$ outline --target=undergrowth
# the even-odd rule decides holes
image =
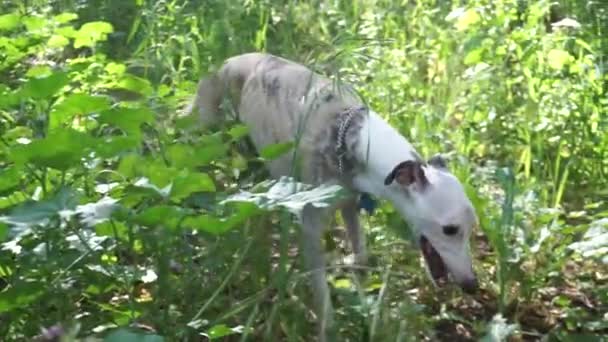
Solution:
[[[83,340],[134,341],[143,336],[148,340],[308,341],[315,335],[309,292],[297,249],[297,226],[290,211],[304,201],[327,201],[339,193],[334,189],[310,189],[301,183],[294,198],[289,180],[270,181],[262,164],[285,150],[274,147],[255,155],[248,146],[246,128],[234,121],[221,131],[204,131],[194,118],[176,116],[194,94],[197,80],[229,57],[243,52],[265,51],[304,63],[320,73],[352,83],[375,111],[385,117],[426,156],[445,152],[456,175],[463,181],[482,221],[471,242],[482,291],[470,297],[453,288],[435,290],[428,281],[400,218],[383,202],[373,216],[362,214],[373,262],[365,278],[341,259],[349,253],[339,219],[325,240],[341,341],[429,340],[602,340],[608,331],[608,209],[606,205],[608,161],[607,36],[608,9],[602,1],[446,1],[190,1],[55,0],[49,1],[5,1],[0,4],[0,238],[0,332],[3,341],[43,340]],[[286,190],[279,201],[263,200],[276,187]],[[249,194],[236,202],[232,196],[244,190]]]

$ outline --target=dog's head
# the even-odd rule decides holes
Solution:
[[[469,237],[478,220],[475,211],[460,182],[448,169],[445,160],[439,156],[435,156],[426,163],[421,161],[411,160],[400,163],[387,175],[384,183],[387,187],[387,193],[397,209],[413,228],[417,242],[426,263],[427,268],[434,283],[439,286],[444,285],[450,276],[465,292],[472,293],[477,287],[477,280],[473,270],[471,256],[469,250]]]

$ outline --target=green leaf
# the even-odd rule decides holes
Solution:
[[[3,222],[0,222],[0,242],[4,242],[8,237],[9,233],[9,228],[7,224]]]
[[[85,115],[96,112],[99,112],[110,108],[111,104],[108,98],[101,96],[96,96],[79,93],[74,93],[69,95],[59,103],[55,105],[51,113],[49,127],[52,129],[56,128],[63,124],[72,120],[74,116],[81,115]]]
[[[111,88],[116,88],[128,90],[145,96],[149,96],[152,95],[153,91],[152,85],[150,83],[147,79],[141,78],[131,74],[125,74],[116,82],[111,84]]]
[[[177,176],[174,180],[172,186],[170,196],[172,200],[177,201],[187,197],[195,192],[215,192],[216,190],[214,182],[208,174],[195,172],[191,173],[186,171]]]
[[[0,31],[9,31],[14,29],[18,27],[20,23],[20,15],[17,13],[8,13],[10,14],[5,14],[0,16]]]
[[[0,171],[0,193],[3,192],[8,191],[13,189],[19,185],[22,178],[23,170],[13,165],[6,167]]]
[[[50,98],[54,95],[66,85],[68,84],[69,80],[67,73],[63,72],[55,72],[49,76],[40,78],[31,78],[23,87],[21,93],[23,97],[35,99],[45,99]]]
[[[561,70],[564,66],[570,62],[572,58],[570,54],[566,51],[559,49],[553,49],[549,51],[547,57],[548,63],[550,67],[557,70]]]
[[[241,124],[237,124],[230,128],[231,129],[227,132],[231,137],[233,140],[237,140],[245,136],[249,133],[249,128],[245,125]]]
[[[253,203],[235,203],[234,210],[228,218],[221,218],[208,215],[199,215],[186,217],[183,222],[182,226],[206,232],[215,235],[223,234],[242,224],[249,219],[260,213],[260,211]]]
[[[166,340],[161,336],[157,335],[148,333],[133,331],[135,330],[121,328],[123,329],[117,329],[108,334],[103,340],[105,342],[163,342]]]
[[[20,308],[24,308],[39,298],[45,292],[45,287],[41,283],[33,282],[25,282],[12,287],[10,287],[6,290],[0,293],[0,313],[11,311]]]
[[[55,34],[48,39],[47,45],[51,48],[62,48],[68,45],[69,44],[69,40],[65,37],[61,35]]]
[[[140,135],[141,127],[142,123],[152,123],[154,120],[154,113],[147,109],[143,108],[128,108],[120,107],[102,111],[98,118],[99,123],[112,125],[117,127],[128,133]]]
[[[31,201],[23,204],[11,211],[8,216],[1,216],[0,221],[11,227],[10,234],[13,237],[28,233],[30,228],[35,226],[44,225],[50,219],[58,216],[60,212],[68,210],[70,211],[74,209],[78,202],[78,198],[77,193],[70,189],[66,188],[61,188],[56,194],[49,198],[37,202]]]
[[[294,142],[285,142],[283,143],[279,143],[265,146],[260,152],[261,157],[266,160],[271,160],[275,159],[292,150],[294,146]]]
[[[69,129],[53,131],[46,138],[34,141],[26,145],[20,145],[12,147],[10,151],[10,156],[11,160],[20,165],[30,163],[40,168],[48,167],[60,170],[67,170],[68,168],[82,164],[82,160],[87,154],[94,141],[92,137],[84,133]]]
[[[78,18],[78,15],[75,13],[68,12],[64,12],[64,13],[59,14],[54,17],[54,21],[60,24],[68,23],[69,22],[74,20]]]
[[[149,207],[136,216],[133,220],[135,223],[150,227],[162,226],[171,230],[176,230],[181,220],[186,214],[180,207],[164,205]]]
[[[193,168],[207,165],[212,161],[219,159],[227,154],[227,148],[221,141],[218,143],[209,143],[211,144],[202,143],[200,147],[183,144],[178,144],[172,145],[167,148],[167,156],[171,163],[171,165],[177,168]]]
[[[108,136],[97,139],[99,143],[94,146],[94,150],[100,157],[107,158],[112,158],[118,156],[123,153],[137,149],[139,146],[141,141],[138,136]]]
[[[113,28],[111,24],[106,22],[100,21],[86,23],[76,32],[75,37],[74,48],[78,49],[82,47],[93,47],[97,42],[106,40],[108,34],[113,32]]]
[[[449,21],[455,20],[455,26],[458,31],[464,31],[481,21],[481,17],[475,9],[469,9],[465,10],[464,8],[457,8],[450,13],[445,19]]]
[[[244,328],[243,326],[239,326],[232,328],[231,328],[224,324],[218,324],[220,325],[215,325],[208,330],[206,334],[209,339],[210,340],[214,340],[222,338],[230,335],[243,333],[242,332]]]
[[[254,204],[258,207],[266,210],[285,209],[295,214],[299,214],[306,204],[308,204],[318,208],[330,206],[347,195],[347,191],[338,185],[329,185],[325,184],[315,187],[303,183],[295,182],[291,177],[283,177],[279,180],[267,181],[256,186],[265,190],[264,192],[248,192],[244,191],[229,197],[221,203],[242,202],[249,202]]]

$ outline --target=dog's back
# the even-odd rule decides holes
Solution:
[[[250,53],[233,57],[227,60],[218,72],[204,79],[200,83],[195,104],[203,122],[209,124],[222,120],[220,107],[223,98],[227,98],[232,104],[238,115],[238,119],[249,127],[249,134],[258,151],[269,145],[291,141],[297,144],[297,156],[300,161],[300,175],[305,182],[317,183],[325,179],[319,179],[320,174],[327,179],[327,172],[319,171],[322,167],[315,158],[332,143],[328,137],[328,126],[334,123],[333,116],[349,107],[361,104],[361,100],[350,89],[313,72],[305,66],[268,54]],[[289,153],[268,164],[273,177],[277,177],[290,174],[294,160],[293,153]]]

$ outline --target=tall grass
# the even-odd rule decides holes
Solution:
[[[606,268],[601,245],[583,257],[569,248],[572,242],[588,240],[587,228],[595,228],[608,211],[603,200],[608,167],[606,44],[603,35],[608,14],[601,2],[476,0],[457,3],[429,0],[414,1],[171,1],[66,0],[54,1],[3,2],[0,20],[0,120],[1,126],[0,241],[9,242],[0,252],[0,335],[10,340],[29,340],[44,327],[80,325],[75,331],[81,336],[104,335],[115,327],[145,326],[169,340],[225,339],[309,341],[314,332],[309,290],[297,254],[297,226],[285,209],[219,204],[238,190],[264,189],[267,174],[257,157],[244,148],[246,131],[234,122],[221,131],[204,131],[191,119],[174,116],[191,98],[198,79],[234,54],[261,50],[296,60],[321,73],[354,85],[371,107],[395,125],[425,157],[441,151],[448,156],[451,170],[464,182],[482,220],[472,242],[483,290],[471,298],[451,288],[439,292],[431,287],[418,261],[419,255],[407,240],[408,233],[393,209],[383,203],[375,215],[364,219],[373,262],[364,278],[337,260],[349,251],[336,228],[325,239],[340,339],[360,341],[462,339],[515,334],[524,337],[565,339],[581,332],[598,336],[606,332]],[[120,200],[110,216],[102,199],[107,196]],[[85,30],[83,24],[93,22],[93,29]]]

